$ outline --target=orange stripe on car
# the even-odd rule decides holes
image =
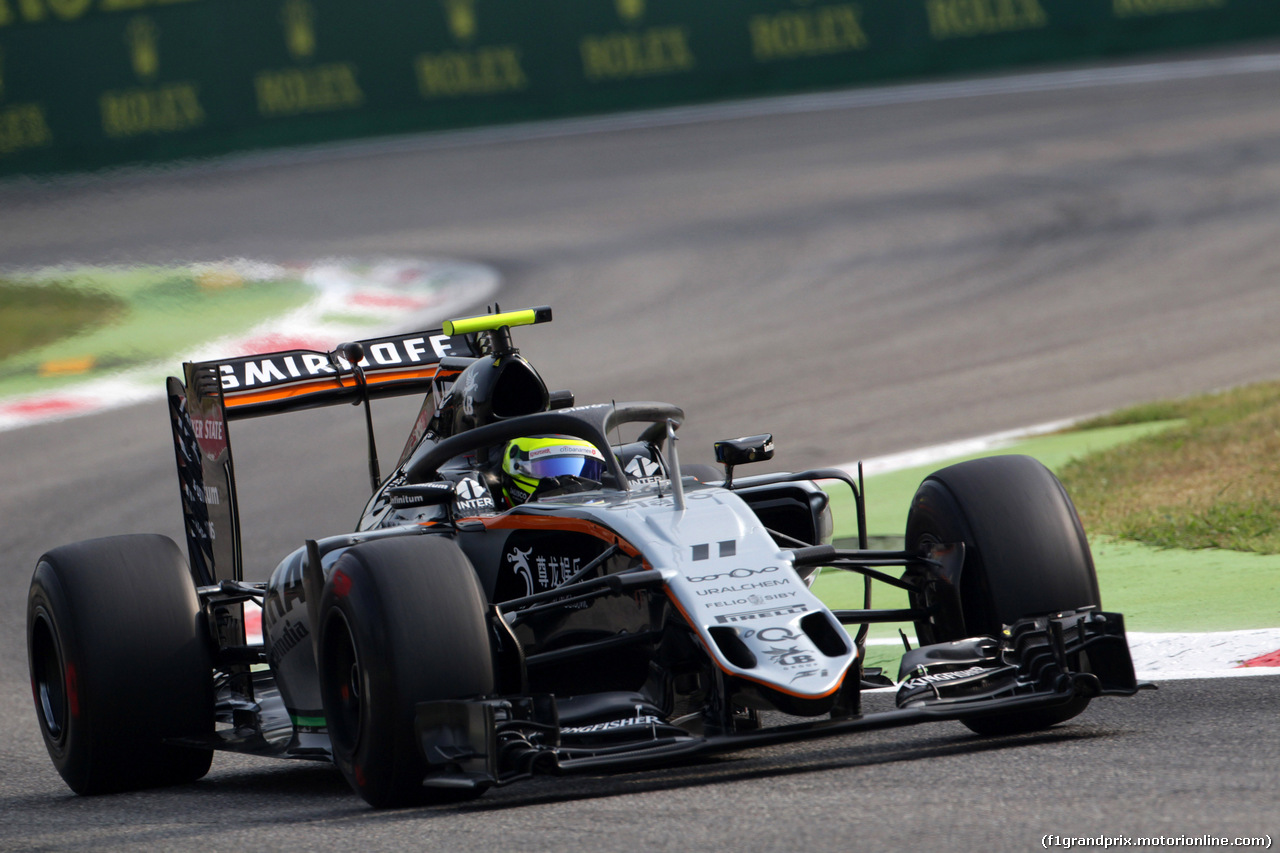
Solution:
[[[320,391],[356,387],[355,378],[349,376],[331,377],[257,391],[245,390],[224,391],[224,405],[229,408],[304,396]],[[408,370],[386,371],[365,374],[370,386],[408,379],[424,379],[456,373],[456,371],[441,371],[434,367]]]
[[[559,530],[586,534],[616,545],[628,556],[634,557],[640,555],[640,551],[609,528],[586,519],[528,515],[499,515],[481,519],[487,529],[498,529]]]

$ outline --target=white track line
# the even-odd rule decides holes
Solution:
[[[1184,633],[1126,632],[1136,671],[1140,678],[1156,680],[1220,677],[1241,677],[1280,674],[1280,667],[1241,667],[1242,662],[1280,650],[1280,629]]]
[[[873,458],[861,461],[864,473],[868,476],[893,472],[1007,447],[1031,437],[1053,433],[1068,428],[1084,418],[1075,418],[1044,423],[1027,427],[993,433],[989,435],[960,440]],[[854,476],[857,475],[859,460],[835,466]]]

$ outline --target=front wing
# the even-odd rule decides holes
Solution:
[[[797,723],[723,734],[700,735],[664,722],[656,710],[638,702],[626,716],[585,725],[563,725],[554,696],[541,695],[489,700],[427,702],[417,705],[416,724],[419,746],[430,768],[422,784],[441,788],[478,788],[507,784],[536,774],[635,769],[683,758],[801,740],[936,721],[999,718],[1050,709],[1101,695],[1127,696],[1152,685],[1136,682],[1120,614],[1083,610],[1018,621],[999,638],[978,638],[916,649],[903,658],[908,674],[899,687],[896,710]]]

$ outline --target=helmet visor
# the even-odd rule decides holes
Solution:
[[[533,449],[529,452],[527,459],[520,460],[517,466],[521,473],[536,479],[567,476],[572,476],[597,481],[601,479],[605,466],[604,459],[598,450],[589,444],[575,444],[550,445]]]

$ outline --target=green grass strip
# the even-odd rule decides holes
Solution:
[[[1251,385],[1172,403],[1184,419],[1179,426],[1078,459],[1059,472],[1089,530],[1164,548],[1219,549],[1280,555],[1280,382]],[[1147,411],[1120,412],[1121,417],[1141,417]]]
[[[912,497],[922,480],[931,473],[947,465],[973,458],[1010,453],[1019,453],[1034,456],[1055,472],[1072,459],[1104,450],[1171,427],[1179,421],[1162,421],[1101,428],[1086,431],[1058,433],[1029,439],[1007,448],[963,456],[940,462],[869,477],[866,483],[868,532],[874,536],[902,537],[905,527],[906,518]],[[827,488],[832,496],[832,510],[835,520],[835,539],[855,538],[857,534],[856,517],[853,498],[847,487],[832,485]]]
[[[39,278],[9,278],[0,293],[0,313],[7,315],[16,304],[8,301],[35,289],[80,297],[56,302],[48,300],[47,323],[52,332],[0,360],[0,397],[51,390],[90,379],[112,376],[124,370],[172,358],[175,364],[201,344],[228,335],[245,332],[257,323],[304,304],[315,293],[297,277],[277,280],[242,280],[232,272],[198,272],[189,268],[135,267],[127,268],[76,268],[49,273]]]
[[[42,285],[19,284],[0,278],[0,361],[38,347],[44,346],[111,321],[125,310],[126,306],[120,299],[104,293],[88,293],[55,280]]]

